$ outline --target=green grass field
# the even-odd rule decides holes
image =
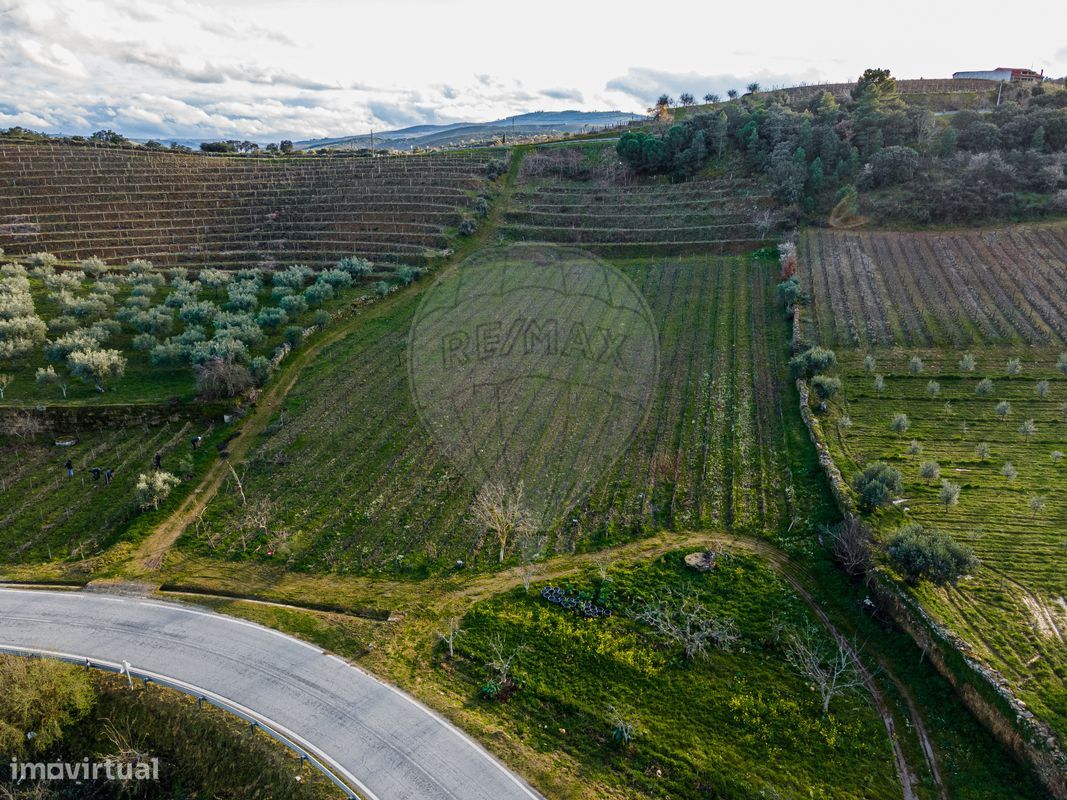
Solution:
[[[536,749],[565,751],[589,766],[590,777],[622,796],[759,798],[778,795],[832,798],[894,798],[899,793],[884,727],[864,693],[843,694],[833,701],[830,714],[824,716],[817,696],[786,661],[781,630],[814,623],[803,604],[782,579],[755,557],[732,554],[710,573],[701,574],[684,566],[681,553],[672,553],[651,563],[611,569],[605,581],[593,569],[559,584],[598,600],[614,613],[606,619],[590,620],[543,600],[535,585],[529,593],[520,588],[474,606],[463,621],[465,633],[457,639],[457,658],[450,662],[442,650],[438,671],[445,682],[458,682],[473,696],[484,683],[495,637],[509,650],[518,648],[513,677],[520,688],[502,705],[479,699],[471,701],[495,706],[499,722]],[[730,651],[712,650],[707,660],[686,660],[679,645],[672,645],[631,617],[634,610],[667,594],[691,593],[716,614],[733,618],[742,638]],[[635,733],[631,742],[616,741],[615,728],[619,719],[632,723]]]
[[[976,653],[1002,671],[1034,711],[1062,731],[1067,729],[1067,694],[1064,690],[1067,660],[1063,642],[1067,632],[1067,609],[1061,604],[1067,592],[1067,462],[1054,462],[1052,452],[1067,452],[1067,378],[1055,369],[1059,350],[1002,347],[974,350],[977,365],[973,373],[959,371],[960,354],[947,351],[873,351],[875,373],[884,375],[884,391],[875,391],[861,351],[838,351],[844,396],[833,402],[828,429],[834,458],[847,477],[871,461],[882,460],[900,469],[904,479],[903,499],[893,508],[877,513],[874,523],[886,534],[908,520],[943,529],[971,547],[982,563],[975,575],[944,589],[924,582],[915,589],[924,604],[975,648]],[[941,478],[962,486],[958,505],[945,508],[939,502]],[[925,480],[918,475],[921,463],[933,461],[940,466],[940,479]],[[1008,358],[1022,357],[1023,373],[1009,378],[1004,372]],[[890,426],[898,413],[906,413],[911,427],[897,435]],[[993,380],[993,391],[987,396],[976,395],[976,387],[984,377]],[[913,375],[907,367],[913,354],[923,358],[923,372]],[[1026,420],[1033,420],[1036,432],[1029,436],[1018,431]],[[1049,381],[1048,395],[1039,398],[1036,388],[1039,381]],[[995,411],[1000,402],[1010,403],[1010,413],[1001,418]],[[1018,473],[1013,479],[1001,473],[1009,461]],[[927,390],[930,380],[941,386],[936,398]],[[842,428],[836,422],[847,415],[852,427]],[[984,442],[990,453],[983,457],[976,450]]]

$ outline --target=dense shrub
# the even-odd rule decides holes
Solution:
[[[887,551],[894,566],[909,582],[914,583],[925,577],[938,584],[955,583],[960,576],[974,569],[979,564],[970,547],[957,542],[946,534],[935,528],[925,528],[918,524],[908,524],[899,529],[888,542]]]
[[[816,373],[827,372],[836,366],[836,355],[833,351],[816,346],[792,358],[789,363],[791,373],[795,378],[810,377]]]
[[[872,462],[860,473],[854,476],[852,485],[859,496],[861,508],[868,512],[891,502],[894,496],[900,492],[903,484],[900,471],[882,462]]]

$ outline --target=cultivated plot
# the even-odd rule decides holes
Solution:
[[[303,374],[247,464],[237,466],[245,501],[232,483],[213,500],[197,529],[188,533],[183,546],[232,558],[273,559],[300,570],[435,572],[461,561],[489,566],[497,562],[497,548],[487,546],[485,529],[471,520],[470,508],[476,488],[443,454],[420,424],[410,393],[406,371],[408,335],[418,298],[404,296],[367,312],[361,327],[329,349]],[[694,257],[619,264],[646,298],[659,331],[660,367],[649,414],[629,448],[547,537],[546,546],[561,551],[599,547],[662,529],[705,528],[785,531],[820,494],[811,480],[790,474],[780,402],[785,324],[772,302],[777,263],[745,258]]]
[[[810,301],[811,321],[819,341],[830,346],[965,346],[973,344],[1017,343],[1035,345],[1051,345],[1067,343],[1067,225],[1053,224],[963,232],[917,233],[811,231],[801,238],[802,283]]]

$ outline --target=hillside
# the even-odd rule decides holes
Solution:
[[[0,578],[130,590],[196,601],[292,633],[378,674],[455,721],[550,798],[1041,798],[1056,779],[1031,748],[1053,753],[1064,732],[1059,571],[1063,224],[1001,226],[995,232],[868,231],[866,217],[912,190],[893,170],[889,184],[866,178],[891,150],[934,183],[957,181],[978,160],[991,161],[980,120],[936,118],[936,135],[975,143],[972,151],[919,153],[919,128],[894,128],[926,120],[879,83],[874,104],[820,92],[792,104],[758,93],[612,139],[377,158],[348,155],[243,158],[61,144],[0,144],[0,244],[15,264],[3,266]],[[424,302],[478,311],[435,329],[435,356],[461,375],[468,364],[511,355],[491,331],[473,350],[452,349],[482,306],[459,304],[535,288],[519,320],[555,323],[587,302],[648,313],[656,370],[615,376],[649,398],[630,437],[590,362],[612,364],[610,344],[640,331],[602,312],[544,355],[573,357],[564,382],[537,367],[490,386],[485,406],[451,396],[451,422],[472,439],[467,450],[517,469],[476,480],[416,398],[411,339]],[[905,520],[940,528],[977,559],[942,583],[904,572],[888,543]],[[530,453],[554,469],[564,460],[602,468],[577,500],[533,520],[534,486],[494,484],[522,473]],[[899,495],[854,518],[833,481],[835,464],[849,479],[874,459],[901,469]],[[1023,145],[1030,123],[1063,111],[1039,103],[996,116],[997,147],[1046,169],[1062,149],[1054,134],[1044,152]],[[912,602],[963,641],[933,644],[915,633],[898,604]],[[609,280],[556,280],[551,253],[575,253]],[[1058,182],[1036,195],[1013,183],[1021,215],[1048,215]],[[850,530],[865,531],[859,569],[839,549]],[[937,460],[939,476],[961,484],[952,504],[921,460]],[[471,264],[486,266],[496,294],[474,292]],[[421,126],[396,132],[398,142],[455,133]],[[570,499],[573,462],[547,482]],[[1002,675],[995,687],[971,668],[991,663]],[[1015,690],[1031,710],[999,702],[997,691]],[[955,350],[970,349],[979,367],[965,371]],[[808,223],[794,259],[792,227]],[[102,484],[92,467],[116,468]]]
[[[532,136],[545,137],[573,133],[585,133],[599,129],[619,126],[644,118],[640,115],[616,111],[596,112],[569,111],[553,112],[538,111],[485,122],[461,122],[446,124],[425,124],[367,134],[298,141],[294,143],[298,150],[321,149],[351,149],[370,148],[402,151],[416,149],[452,147],[487,143],[502,137],[517,141]]]

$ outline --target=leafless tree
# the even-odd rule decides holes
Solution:
[[[830,703],[834,696],[847,692],[857,690],[864,686],[864,680],[856,666],[852,651],[841,641],[836,642],[836,646],[829,644],[821,631],[813,626],[809,626],[802,630],[793,632],[787,639],[786,656],[790,663],[806,678],[814,684],[821,697],[823,713],[828,713]]]
[[[707,658],[709,646],[729,651],[740,636],[732,619],[717,617],[691,594],[676,598],[668,594],[668,599],[647,606],[636,615],[636,619],[649,625],[662,635],[683,645],[686,659]]]
[[[448,654],[450,659],[454,657],[454,644],[456,639],[465,632],[460,626],[461,618],[457,616],[453,616],[449,618],[449,626],[447,632],[438,632],[438,636],[442,642],[446,644],[448,648]]]
[[[831,531],[832,543],[832,552],[836,560],[849,575],[856,576],[866,573],[871,564],[871,541],[869,531],[860,519],[853,517],[848,517]]]
[[[488,639],[489,659],[486,663],[486,667],[490,670],[493,679],[498,686],[504,686],[510,681],[512,668],[516,659],[524,648],[520,646],[516,647],[508,647],[500,635],[494,635]]]
[[[499,545],[499,561],[503,562],[509,545],[515,537],[532,534],[535,529],[533,517],[524,502],[524,491],[521,484],[511,491],[501,483],[487,482],[479,491],[473,503],[471,512],[476,522],[488,530],[493,532]]]
[[[43,431],[44,425],[39,417],[27,411],[21,411],[15,413],[0,432],[9,435],[22,439],[34,437]]]
[[[247,506],[247,498],[244,491],[242,483],[231,463],[227,463],[240,495],[242,503],[242,506]]]
[[[261,531],[265,538],[269,539],[272,514],[272,503],[269,497],[264,497],[248,505],[242,489],[241,493],[244,509],[241,518],[241,526],[244,531]],[[238,479],[238,486],[242,485]],[[244,536],[242,540],[244,545]]]

